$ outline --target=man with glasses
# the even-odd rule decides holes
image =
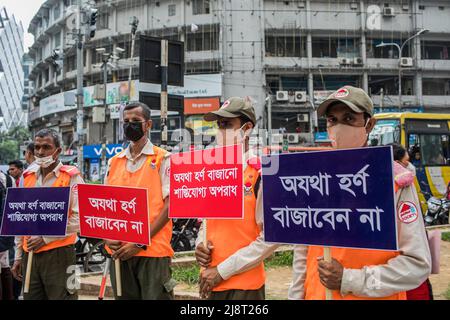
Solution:
[[[171,246],[172,228],[172,223],[168,217],[169,191],[169,171],[170,161],[168,152],[152,144],[148,137],[149,132],[152,126],[151,111],[146,104],[138,102],[130,102],[124,109],[123,117],[124,121],[123,127],[125,136],[130,142],[128,147],[109,161],[108,173],[105,181],[105,185],[147,188],[150,222],[151,246],[145,246],[117,241],[106,241],[108,251],[114,260],[119,259],[121,267],[122,296],[117,296],[115,263],[111,264],[111,279],[116,299],[148,300],[173,299],[173,292],[174,282],[171,278],[170,262],[174,253]]]

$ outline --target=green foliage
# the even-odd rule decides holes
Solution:
[[[281,252],[276,252],[272,255],[273,256],[265,261],[265,265],[266,269],[269,268],[279,267],[284,266],[292,266],[293,260],[293,251],[279,251]]]
[[[27,142],[31,140],[31,137],[28,129],[24,127],[18,127],[11,128],[8,132],[0,132],[0,164],[6,164],[10,161],[15,160],[20,158],[20,146]]]
[[[172,269],[172,275],[174,279],[178,282],[181,282],[186,283],[189,285],[195,285],[197,284],[199,279],[200,269],[198,265],[197,264],[193,264],[189,266],[173,266]]]
[[[446,232],[442,233],[442,240],[445,241],[450,242],[450,232]]]

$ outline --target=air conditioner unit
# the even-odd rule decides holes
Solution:
[[[309,122],[309,114],[305,113],[301,113],[303,114],[297,114],[297,122]]]
[[[393,7],[384,7],[383,10],[383,16],[388,17],[393,17],[395,16],[395,12]]]
[[[306,102],[306,91],[295,91],[294,96],[294,97],[295,100],[293,100],[297,103],[302,103]]]
[[[338,62],[342,65],[350,65],[352,62],[352,60],[348,58],[343,58]]]
[[[356,65],[362,65],[363,63],[363,59],[360,57],[355,57],[353,61],[353,64]]]
[[[281,144],[283,141],[283,135],[281,134],[272,134],[271,139],[271,144]]]
[[[299,143],[299,138],[301,137],[297,134],[288,134],[287,137],[289,144],[295,144]]]
[[[277,91],[276,94],[276,100],[279,101],[288,101],[289,99],[288,91]]]
[[[401,58],[400,65],[403,67],[412,67],[413,65],[413,59],[410,57],[404,57],[406,58]]]

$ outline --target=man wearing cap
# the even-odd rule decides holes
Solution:
[[[244,161],[244,218],[240,220],[206,220],[208,246],[206,249],[202,242],[204,225],[200,229],[196,245],[196,259],[203,268],[200,277],[200,296],[212,300],[265,300],[265,276],[263,260],[271,255],[276,246],[264,243],[262,231],[263,227],[262,201],[260,177],[260,163],[258,158],[252,155],[249,145],[249,135],[256,122],[255,111],[249,98],[232,97],[226,101],[218,111],[209,113],[204,116],[205,121],[217,121],[219,129],[216,139],[218,145],[227,145],[243,143],[245,152]]]
[[[429,276],[431,269],[431,258],[424,226],[420,210],[420,205],[414,185],[410,182],[406,184],[399,181],[404,169],[394,167],[395,193],[395,199],[397,214],[399,252],[357,249],[331,248],[332,262],[325,262],[323,258],[323,248],[314,246],[298,246],[294,251],[293,274],[293,281],[289,290],[289,299],[302,299],[321,300],[325,299],[325,286],[332,291],[333,300],[379,299],[388,300],[406,300],[406,291],[416,288]],[[332,94],[318,108],[318,116],[327,116],[327,130],[334,149],[343,149],[367,147],[367,139],[376,122],[373,116],[373,104],[370,98],[362,89],[349,86],[345,86]]]

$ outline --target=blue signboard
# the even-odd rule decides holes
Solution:
[[[314,134],[314,141],[317,142],[328,142],[330,141],[327,132],[317,132],[315,133]]]
[[[7,192],[2,224],[0,234],[2,236],[65,236],[68,216],[70,193],[70,187],[48,188],[43,187],[41,188],[9,188]]]
[[[87,146],[83,146],[83,158],[86,159],[97,159],[101,158],[102,154],[102,145],[85,145]],[[119,153],[123,150],[123,146],[120,144],[110,144],[106,145],[106,158],[108,159]]]
[[[265,241],[277,243],[315,245],[334,247],[359,248],[385,250],[397,250],[397,228],[394,199],[393,165],[391,146],[356,149],[270,155],[262,157],[262,169]],[[274,163],[278,169],[274,171]]]

